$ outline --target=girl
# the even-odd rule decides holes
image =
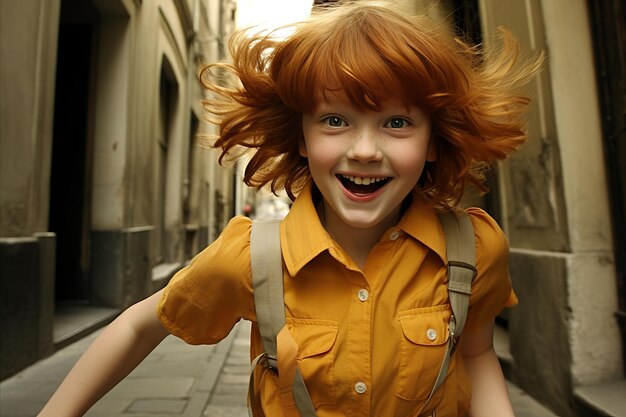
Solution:
[[[358,1],[325,8],[295,27],[295,32],[285,39],[239,32],[231,40],[232,65],[217,65],[234,75],[239,84],[226,88],[211,80],[211,65],[202,73],[203,84],[214,94],[205,107],[219,118],[220,137],[215,144],[226,157],[242,147],[256,150],[245,171],[245,183],[259,188],[269,183],[273,191],[284,189],[296,201],[281,226],[286,322],[298,346],[298,364],[318,416],[416,416],[426,402],[439,368],[448,335],[446,326],[450,311],[446,283],[446,244],[436,211],[455,209],[469,183],[483,189],[481,169],[513,151],[525,140],[521,115],[529,101],[517,91],[537,70],[540,59],[520,64],[515,43],[506,32],[499,53],[484,57],[424,19],[406,16],[395,4]],[[170,332],[191,344],[213,344],[223,339],[240,318],[252,321],[251,357],[263,352],[256,322],[250,267],[250,219],[236,216],[218,239],[174,277],[166,289],[129,308],[97,338],[68,376],[40,415],[80,415],[133,369]],[[459,347],[453,356],[444,383],[429,402],[423,415],[452,416],[513,416],[505,384],[492,344],[494,318],[502,308],[516,304],[508,273],[508,245],[501,229],[483,210],[468,209],[475,233],[477,275],[473,282],[468,317]],[[267,417],[284,415],[275,373],[255,373],[256,395]]]

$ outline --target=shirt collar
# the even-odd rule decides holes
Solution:
[[[397,227],[435,252],[445,263],[447,259],[446,252],[446,246],[444,232],[439,220],[436,210],[429,204],[425,200],[418,192],[414,192],[410,206],[400,221]]]
[[[323,227],[320,220],[313,201],[311,181],[309,182],[299,194],[281,225],[281,241],[290,243],[282,245],[282,252],[285,263],[290,275],[293,277],[309,262],[321,253],[335,246],[334,242]]]
[[[300,270],[309,262],[323,252],[328,250],[331,255],[350,269],[356,268],[353,263],[335,243],[321,224],[313,199],[311,182],[309,182],[300,193],[293,204],[290,211],[281,224],[281,241],[291,243],[282,245],[282,255],[290,276],[295,277]],[[413,196],[410,206],[398,224],[394,229],[403,231],[432,250],[445,262],[446,258],[445,240],[443,230],[434,208],[425,202],[423,198],[416,192]]]

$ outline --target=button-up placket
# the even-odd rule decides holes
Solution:
[[[365,275],[360,271],[347,271],[352,288],[352,292],[349,319],[348,347],[349,355],[349,375],[351,375],[353,387],[349,402],[354,415],[369,415],[371,410],[371,391],[370,387],[372,379],[371,362],[372,302],[373,298],[369,283]]]

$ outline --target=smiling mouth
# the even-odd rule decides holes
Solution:
[[[338,174],[336,176],[342,184],[344,188],[354,195],[365,195],[374,193],[386,185],[390,181],[390,177],[361,177]]]

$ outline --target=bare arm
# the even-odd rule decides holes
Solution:
[[[506,383],[499,363],[493,347],[493,339],[494,323],[490,322],[475,332],[464,332],[461,341],[460,352],[464,359],[466,369],[472,385],[472,394],[470,416],[475,417],[486,417],[490,416],[509,417],[515,417],[509,398]]]
[[[156,315],[156,309],[162,290],[127,309],[101,333],[77,362],[38,416],[81,416],[96,402],[134,369],[169,333],[161,325]]]

